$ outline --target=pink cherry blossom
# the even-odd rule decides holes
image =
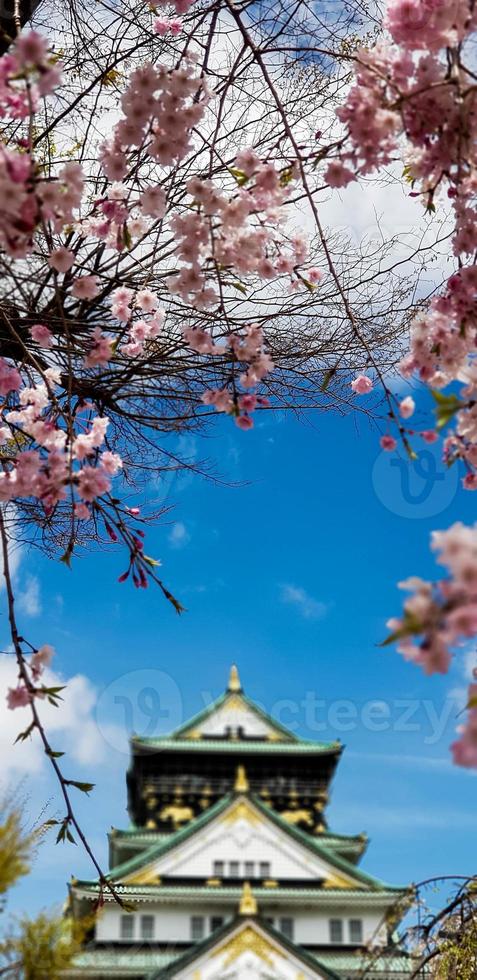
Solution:
[[[420,434],[424,441],[430,444],[434,443],[439,439],[438,433],[434,430],[423,430]]]
[[[240,415],[235,417],[235,423],[240,429],[245,431],[251,429],[253,426],[253,420],[247,415]]]
[[[108,492],[111,487],[111,482],[108,474],[102,467],[84,466],[78,475],[77,484],[78,493],[82,500],[88,502],[92,502],[99,496]]]
[[[372,380],[365,375],[359,374],[351,383],[351,387],[354,392],[359,395],[368,394],[372,390],[373,386]]]
[[[400,403],[399,408],[399,412],[402,418],[407,419],[411,417],[414,413],[415,409],[415,404],[414,399],[410,396],[406,396]]]
[[[0,358],[0,395],[7,395],[10,391],[14,391],[19,389],[21,385],[21,377],[17,369],[10,366],[4,358]]]
[[[48,261],[49,265],[58,272],[66,273],[73,265],[76,259],[74,252],[64,246],[60,246],[59,248],[55,249],[50,253]]]
[[[31,703],[31,697],[29,691],[24,685],[20,684],[15,688],[9,688],[7,695],[7,705],[10,710],[13,710],[19,707],[23,707]]]
[[[136,293],[136,306],[145,312],[152,312],[157,309],[159,302],[157,294],[148,289],[143,289]]]
[[[35,675],[38,676],[44,668],[49,666],[55,654],[54,648],[48,644],[44,644],[34,653],[30,661],[30,665]]]
[[[394,451],[397,446],[397,442],[395,438],[390,435],[383,435],[380,439],[380,445],[383,450],[388,451]]]
[[[42,324],[35,324],[30,329],[31,338],[42,347],[47,348],[51,348],[53,340],[53,335],[47,326]]]
[[[74,297],[81,299],[93,299],[98,295],[100,288],[98,278],[96,275],[85,275],[77,277],[73,280],[71,292]]]

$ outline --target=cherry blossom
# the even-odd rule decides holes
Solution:
[[[373,386],[372,380],[365,375],[359,374],[351,383],[351,387],[355,394],[361,395],[368,394],[372,390]]]

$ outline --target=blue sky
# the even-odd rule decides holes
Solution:
[[[449,677],[428,679],[389,648],[379,648],[387,617],[400,611],[401,596],[394,583],[412,573],[430,577],[436,572],[427,546],[431,529],[447,527],[455,519],[473,520],[474,498],[458,489],[457,472],[445,473],[432,446],[411,479],[379,449],[377,434],[364,419],[317,414],[302,423],[291,417],[262,415],[252,433],[240,433],[229,419],[221,419],[207,442],[190,439],[184,448],[198,458],[210,456],[231,485],[213,485],[197,477],[178,477],[163,491],[176,506],[165,524],[148,533],[147,551],[163,560],[163,578],[188,609],[179,618],[156,591],[139,592],[116,581],[126,562],[118,551],[78,559],[72,570],[32,554],[22,556],[17,572],[23,632],[35,643],[51,642],[57,651],[54,667],[75,694],[51,720],[54,746],[69,750],[65,766],[70,776],[98,783],[90,798],[78,797],[78,809],[99,858],[105,859],[106,830],[127,825],[125,780],[127,727],[149,734],[173,728],[223,691],[231,662],[238,663],[245,691],[305,738],[341,739],[347,746],[334,783],[328,816],[332,828],[345,833],[367,830],[372,840],[363,868],[397,885],[434,875],[472,872],[468,856],[475,822],[475,773],[455,769],[448,756],[472,660],[472,649],[461,655]],[[3,738],[6,781],[23,798],[28,821],[62,814],[56,788],[35,746],[8,748],[24,721],[21,712],[9,713]],[[69,875],[93,876],[81,848],[45,843],[41,846],[31,877],[11,893],[11,912],[33,911],[63,901]],[[4,682],[10,661],[2,659]]]

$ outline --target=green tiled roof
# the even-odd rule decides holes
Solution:
[[[370,890],[404,892],[403,888],[393,888],[362,871],[343,857],[326,847],[326,843],[287,823],[272,809],[268,807],[258,798],[251,796],[250,799],[253,804],[266,818],[289,836],[294,838],[299,844],[316,855],[321,857],[334,867],[356,881],[360,882]],[[239,796],[230,792],[197,818],[192,820],[184,827],[173,834],[114,868],[107,876],[111,880],[120,881],[135,871],[145,866],[200,831],[228,808]]]
[[[75,958],[74,965],[65,972],[65,978],[95,976],[104,972],[104,976],[125,977],[142,970],[147,975],[165,969],[175,963],[182,955],[178,950],[139,950],[132,952],[129,946],[127,950],[114,949],[94,949],[86,950]],[[366,977],[372,980],[377,977],[387,980],[397,975],[409,974],[416,963],[405,955],[398,953],[379,957],[375,959],[366,954],[362,955],[346,950],[322,951],[310,955],[324,967],[340,975],[344,972],[366,970]]]
[[[367,980],[392,980],[393,977],[410,976],[417,965],[418,961],[414,958],[405,954],[404,951],[380,955],[350,951],[333,950],[328,952],[321,950],[315,954],[319,962],[330,967],[340,974],[356,971],[359,978],[363,977]],[[430,971],[426,970],[421,976],[427,977]]]
[[[143,970],[148,973],[158,969],[167,967],[170,963],[175,961],[181,954],[177,951],[145,950],[140,948],[136,951],[132,951],[130,946],[125,949],[87,949],[75,957],[73,966],[64,973],[65,977],[72,976],[77,972],[81,971],[81,976],[86,975],[89,969],[93,972],[106,971],[109,977],[124,975],[120,971],[124,971],[125,976],[131,973]]]
[[[192,753],[213,751],[218,752],[241,754],[261,753],[268,754],[328,754],[341,752],[343,748],[342,744],[338,741],[326,743],[301,740],[296,742],[248,740],[202,739],[182,739],[169,736],[153,737],[148,738],[134,735],[131,739],[131,746],[152,751],[168,750]]]
[[[384,908],[407,896],[406,890],[389,888],[371,891],[361,889],[289,887],[283,884],[273,888],[253,885],[253,893],[259,906],[266,902],[271,904],[284,901],[293,905],[294,900],[300,904],[344,906],[351,904],[362,904]],[[115,885],[115,889],[118,893],[138,902],[146,902],[150,901],[167,903],[179,901],[228,902],[239,905],[243,885],[240,883],[235,886],[228,885],[216,886],[199,885],[149,884]],[[73,887],[76,892],[87,892],[94,901],[101,890],[98,882],[75,880]],[[108,892],[103,890],[105,899],[109,900]]]

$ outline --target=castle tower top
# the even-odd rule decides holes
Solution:
[[[242,691],[242,687],[239,675],[237,666],[234,664],[231,665],[228,682],[227,691],[237,693]]]

